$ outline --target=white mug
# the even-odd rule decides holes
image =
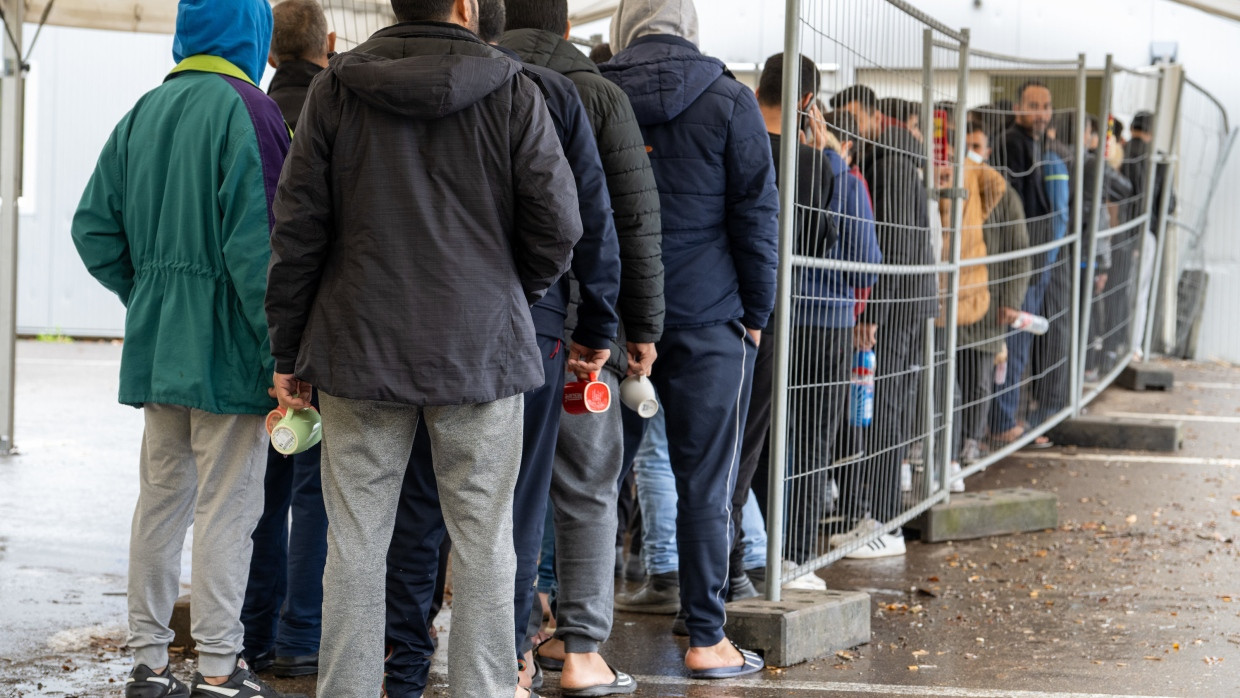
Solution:
[[[620,394],[622,403],[639,414],[643,418],[649,419],[659,411],[659,405],[653,385],[646,376],[633,375],[625,379],[620,386]]]

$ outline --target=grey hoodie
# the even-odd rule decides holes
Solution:
[[[613,52],[618,53],[629,46],[635,40],[646,35],[667,35],[680,37],[698,46],[698,18],[693,0],[621,0],[612,19],[610,40]]]

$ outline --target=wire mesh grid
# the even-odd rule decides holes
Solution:
[[[815,74],[811,100],[784,97],[784,109],[797,109],[803,146],[799,152],[792,284],[789,299],[786,452],[782,482],[785,518],[782,530],[783,579],[795,585],[801,576],[838,558],[887,553],[904,542],[892,533],[942,490],[940,476],[928,468],[914,478],[916,466],[934,462],[927,456],[946,429],[941,388],[933,377],[947,370],[944,335],[934,324],[949,305],[951,205],[944,209],[937,197],[936,171],[951,172],[957,163],[946,143],[952,110],[961,99],[958,84],[959,51],[934,45],[954,40],[893,3],[806,2],[799,17],[801,54],[810,65],[831,67]],[[838,237],[830,246],[815,245],[806,222],[822,216],[830,218]],[[821,190],[825,182],[833,194],[824,203],[801,196],[802,192]]]
[[[386,0],[321,0],[331,31],[336,33],[338,50],[349,50],[364,42],[375,32],[396,22],[390,2]]]
[[[1180,98],[1178,147],[1175,170],[1167,202],[1167,223],[1165,231],[1170,250],[1162,269],[1176,280],[1174,323],[1160,321],[1150,340],[1161,339],[1161,348],[1173,355],[1190,358],[1196,355],[1196,339],[1208,284],[1208,255],[1211,251],[1209,231],[1210,212],[1217,202],[1215,194],[1235,184],[1235,175],[1228,179],[1228,164],[1234,139],[1226,113],[1214,97],[1191,80],[1185,80]],[[1215,242],[1213,253],[1231,255],[1230,246]],[[1163,230],[1158,226],[1161,217],[1155,216],[1155,231]]]

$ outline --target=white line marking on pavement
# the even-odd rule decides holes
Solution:
[[[1229,417],[1223,416],[1201,415],[1158,414],[1131,412],[1110,412],[1110,413],[1092,415],[1099,417],[1112,417],[1132,419],[1144,419],[1154,421],[1169,421],[1202,422],[1226,424],[1240,424],[1240,417]]]
[[[1240,390],[1240,383],[1204,382],[1186,382],[1183,387],[1190,388],[1212,390]]]
[[[1222,466],[1230,468],[1240,467],[1240,459],[1228,458],[1122,454],[1046,452],[1038,453],[1021,452],[1008,459],[1077,461],[1162,464],[1173,465],[1199,465]]]
[[[716,686],[722,688],[743,688],[766,689],[777,691],[801,691],[823,693],[856,693],[882,695],[900,695],[932,696],[948,698],[1122,698],[1130,694],[1069,693],[995,689],[977,689],[958,687],[911,686],[846,682],[818,682],[751,680],[720,680],[710,681],[694,680],[681,677],[633,676],[641,684],[687,686]],[[1155,696],[1148,698],[1163,698]]]

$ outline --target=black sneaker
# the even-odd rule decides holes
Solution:
[[[145,665],[138,665],[133,669],[126,682],[124,694],[125,698],[188,698],[190,694],[189,688],[175,678],[167,666],[161,674],[157,674]]]
[[[302,694],[283,694],[268,686],[252,672],[244,660],[239,660],[236,669],[226,682],[217,686],[206,682],[200,673],[195,673],[191,686],[190,698],[307,698]]]

